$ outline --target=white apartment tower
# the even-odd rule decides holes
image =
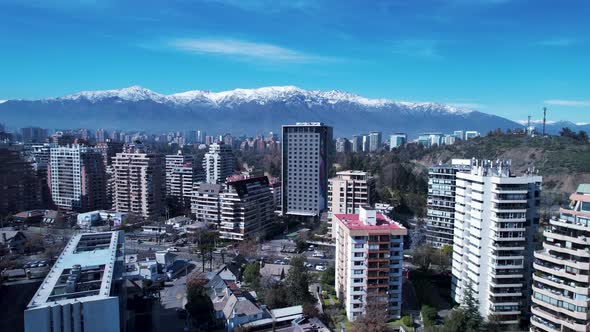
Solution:
[[[327,208],[328,179],[328,150],[332,142],[332,128],[321,123],[298,123],[294,125],[283,125],[282,130],[282,184],[283,188],[282,211],[283,215],[319,216],[320,212]]]
[[[195,183],[193,186],[191,204],[191,214],[195,215],[195,221],[202,222],[212,223],[218,225],[220,221],[220,193],[223,189],[221,184]]]
[[[204,182],[205,178],[205,175],[200,166],[195,165],[191,160],[180,165],[173,167],[167,178],[168,184],[167,183],[168,196],[177,198],[183,208],[189,207],[190,209],[193,188],[194,184]]]
[[[165,182],[164,161],[161,155],[149,153],[139,150],[132,151],[128,150],[121,153],[117,153],[113,160],[112,164],[114,173],[114,188],[113,207],[118,212],[123,212],[132,213],[145,218],[151,218],[158,217],[163,211],[165,199]]]
[[[390,150],[393,150],[394,148],[398,148],[402,146],[406,143],[407,139],[407,135],[404,133],[395,133],[397,134],[390,135]]]
[[[369,133],[369,150],[370,152],[374,152],[381,148],[382,140],[382,133],[378,131],[373,131]]]
[[[73,145],[71,146],[58,146],[50,148],[50,155],[48,171],[48,180],[52,199],[54,204],[61,209],[80,211],[82,212],[106,208],[106,175],[104,163],[100,151],[90,147],[79,145]]]
[[[206,182],[214,184],[219,183],[225,183],[226,178],[234,174],[236,163],[235,157],[230,146],[223,143],[222,141],[218,143],[214,143],[209,146],[209,151],[205,155],[203,162],[203,168],[206,174]]]
[[[472,161],[469,159],[453,159],[449,164],[438,164],[429,168],[428,181],[427,215],[426,232],[426,239],[434,248],[441,248],[446,245],[453,245],[455,211],[456,173],[460,171],[469,171]]]
[[[170,155],[166,155],[165,160],[166,166],[165,164],[166,178],[166,193],[169,197],[171,195],[172,187],[171,183],[172,177],[172,173],[175,168],[181,166],[186,163],[193,161],[193,155],[184,155],[180,149],[177,154]]]
[[[462,303],[465,290],[470,287],[478,300],[480,313],[486,320],[492,316],[502,324],[517,324],[527,317],[530,306],[532,265],[534,246],[534,237],[538,228],[541,185],[542,177],[529,174],[514,177],[510,172],[510,163],[506,161],[474,161],[471,171],[456,173],[455,222],[452,269],[452,295],[457,303]]]
[[[328,218],[329,228],[332,229],[333,214],[358,214],[361,206],[373,206],[375,199],[375,178],[371,176],[368,172],[352,170],[337,172],[336,177],[329,179],[328,192]]]
[[[580,184],[575,192],[570,197],[570,205],[560,209],[560,216],[552,218],[543,233],[544,238],[543,249],[536,251],[534,264],[531,326],[530,330],[534,332],[581,331],[590,331],[590,184]]]
[[[358,214],[334,214],[334,224],[336,236],[336,248],[335,267],[336,271],[335,286],[338,298],[343,302],[348,320],[353,320],[365,314],[368,306],[378,310],[383,310],[389,319],[398,319],[401,314],[402,291],[403,249],[403,237],[407,234],[407,230],[396,222],[368,207],[361,207]]]

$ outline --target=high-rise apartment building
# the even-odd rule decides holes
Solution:
[[[378,131],[373,131],[369,133],[369,150],[370,152],[374,152],[381,148],[382,140],[382,133]]]
[[[536,251],[534,263],[531,328],[532,332],[561,331],[590,331],[590,188],[590,184],[580,184],[575,192],[570,197],[570,204],[566,207],[560,209],[560,216],[552,218],[543,233],[544,238],[543,249]]]
[[[6,215],[30,209],[38,208],[42,202],[41,182],[29,161],[25,160],[17,151],[3,148],[0,152],[0,215]]]
[[[204,182],[206,176],[199,165],[195,165],[191,160],[180,165],[173,168],[169,176],[167,174],[167,181],[169,179],[169,196],[177,198],[180,203],[182,208],[191,207],[192,192],[194,184],[197,183]]]
[[[368,308],[372,310],[382,310],[391,319],[398,319],[401,314],[402,291],[403,249],[403,237],[407,234],[407,230],[396,222],[368,207],[361,207],[358,214],[334,214],[334,224],[336,236],[336,247],[335,268],[336,272],[335,287],[338,298],[343,302],[348,320],[354,320],[366,313]]]
[[[337,172],[336,177],[329,179],[328,192],[328,217],[329,229],[332,229],[333,214],[358,214],[361,206],[373,206],[375,198],[375,178],[368,173],[363,171],[348,170]]]
[[[96,149],[100,151],[103,157],[103,159],[105,166],[108,166],[112,164],[112,159],[117,153],[122,152],[123,148],[123,143],[108,141],[107,141],[96,144]]]
[[[73,236],[45,278],[24,312],[24,332],[50,331],[71,332],[83,331],[88,332],[112,332],[125,331],[126,309],[126,302],[124,280],[121,275],[125,271],[124,260],[124,232],[80,233]]]
[[[351,151],[351,145],[347,138],[338,138],[336,141],[336,152],[345,153],[347,153]]]
[[[113,160],[113,165],[115,182],[114,195],[114,207],[117,212],[124,212],[131,213],[146,218],[157,218],[163,212],[165,197],[165,171],[164,158],[160,155],[147,152],[141,147],[135,148],[125,148],[123,153],[117,153]]]
[[[171,182],[172,178],[172,173],[175,168],[183,165],[186,163],[191,162],[192,164],[193,159],[192,155],[184,155],[180,149],[177,154],[170,155],[166,155],[165,158],[166,186],[166,194],[170,197],[172,188]],[[191,186],[192,189],[192,183]]]
[[[193,186],[191,204],[191,212],[195,217],[195,221],[202,222],[213,223],[218,226],[220,219],[220,196],[219,196],[223,189],[221,184],[195,183]]]
[[[454,131],[453,135],[458,139],[463,140],[464,138],[464,132],[461,130],[458,130]]]
[[[100,129],[96,130],[96,142],[99,143],[105,142],[108,136],[108,133],[103,129]]]
[[[370,137],[367,135],[363,135],[362,138],[362,151],[365,152],[369,152],[370,150]]]
[[[332,128],[321,123],[298,123],[294,125],[283,125],[282,130],[282,183],[283,187],[282,210],[283,215],[317,216],[327,208],[328,176],[328,150],[332,141]]]
[[[404,133],[395,133],[397,134],[390,135],[390,150],[393,150],[394,148],[398,148],[402,146],[406,143],[407,139],[407,135]]]
[[[73,210],[82,212],[106,208],[106,185],[107,181],[105,168],[101,152],[93,148],[80,145],[73,145],[71,146],[55,146],[50,149],[50,160],[48,170],[48,182],[53,203],[60,209]]]
[[[220,204],[221,218],[219,228],[220,239],[237,240],[252,239],[264,235],[264,231],[271,225],[274,215],[274,204],[272,194],[269,187],[269,182],[267,176],[227,181],[226,190],[220,193]]]
[[[25,143],[40,143],[44,142],[47,137],[47,130],[42,128],[36,127],[27,127],[25,128],[21,128],[21,132],[22,140]]]
[[[456,178],[456,173],[460,171],[469,171],[471,166],[472,161],[468,159],[454,159],[448,164],[440,164],[429,167],[428,180],[427,214],[426,233],[427,242],[436,248],[441,248],[446,245],[453,245],[455,210]]]
[[[206,183],[225,183],[226,178],[234,174],[236,164],[236,160],[232,150],[231,146],[227,145],[222,142],[210,144],[208,153],[205,154],[203,161],[203,168],[206,174]]]
[[[362,136],[357,135],[353,135],[351,140],[351,144],[352,152],[358,153],[363,151],[362,138]]]
[[[491,162],[493,161],[474,161],[469,172],[456,172],[456,190],[452,272],[452,295],[457,303],[462,303],[466,289],[471,287],[473,295],[479,300],[479,313],[486,319],[493,317],[498,323],[511,325],[519,323],[527,317],[530,308],[532,267],[533,263],[534,238],[538,228],[541,185],[542,180],[540,176],[528,174],[517,176],[510,174],[510,163],[505,161]]]
[[[477,131],[466,131],[465,134],[465,138],[466,140],[476,138],[480,136],[480,133]]]

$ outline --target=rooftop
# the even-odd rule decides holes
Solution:
[[[579,184],[577,188],[576,193],[581,194],[590,194],[590,184]]]
[[[396,222],[387,217],[380,213],[376,213],[376,221],[375,225],[370,225],[363,222],[360,218],[360,214],[334,214],[334,216],[344,224],[348,229],[353,230],[405,230],[405,228]]]
[[[85,301],[102,299],[111,297],[111,289],[117,256],[118,256],[119,244],[125,240],[123,236],[119,231],[113,232],[89,233],[76,235],[70,240],[29,304],[27,309],[32,309],[36,307],[70,303],[76,301]]]

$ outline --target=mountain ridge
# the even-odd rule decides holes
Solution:
[[[254,89],[239,89],[217,92],[205,90],[193,90],[166,95],[136,85],[122,89],[85,91],[59,97],[36,100],[9,100],[0,104],[0,121],[15,127],[37,126],[53,128],[74,128],[138,130],[148,131],[205,129],[211,133],[251,134],[279,130],[280,126],[289,123],[315,121],[324,122],[334,127],[335,136],[345,136],[365,133],[372,130],[379,130],[386,134],[402,131],[413,137],[422,132],[437,132],[449,133],[455,130],[476,130],[484,133],[495,128],[516,128],[522,125],[502,117],[439,103],[425,103],[366,98],[355,94],[337,90],[306,90],[293,86],[273,86]]]

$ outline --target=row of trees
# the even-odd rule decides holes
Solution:
[[[588,135],[585,131],[581,130],[577,133],[573,131],[570,128],[566,127],[564,129],[563,127],[559,133],[561,137],[568,137],[583,143],[590,143]]]

